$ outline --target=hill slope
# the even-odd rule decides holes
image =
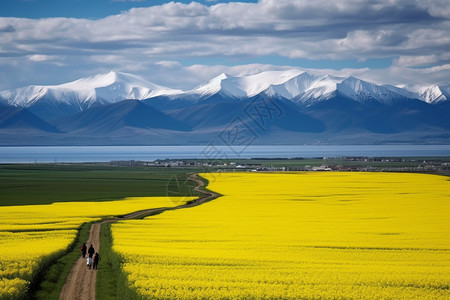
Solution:
[[[126,100],[105,106],[92,108],[63,120],[57,122],[59,128],[65,131],[81,131],[93,133],[109,133],[125,127],[130,127],[146,129],[165,129],[181,131],[186,131],[191,129],[188,125],[180,121],[174,119],[160,111],[136,100]]]

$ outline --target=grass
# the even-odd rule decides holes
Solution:
[[[189,172],[195,172],[200,170],[192,169],[134,167],[115,167],[96,165],[66,164],[49,164],[45,165],[0,165],[0,206],[15,205],[44,204],[69,201],[97,201],[118,200],[125,197],[140,196],[167,196],[168,191],[175,191],[180,195],[192,195],[193,187],[197,184],[186,180]],[[126,279],[120,268],[118,255],[112,252],[111,247],[112,243],[110,229],[110,225],[103,225],[101,234],[102,254],[97,280],[97,299],[122,299],[136,297],[130,289],[126,288]],[[59,299],[59,293],[73,265],[80,254],[78,247],[81,240],[87,240],[89,225],[85,224],[80,231],[79,236],[65,254],[54,262],[51,266],[47,265],[40,273],[41,279],[36,280],[31,291],[34,299]],[[266,161],[262,160],[243,160],[243,161],[277,166],[286,164],[285,160]],[[324,160],[299,160],[288,163],[303,165],[319,165]],[[177,182],[172,179],[177,176]]]
[[[101,259],[99,263],[97,275],[96,288],[96,299],[102,299],[107,300],[118,299],[117,290],[119,284],[118,275],[120,271],[120,267],[117,262],[112,251],[111,252],[112,242],[110,228],[110,224],[103,224],[101,228],[100,239],[100,243],[102,248],[101,255]]]
[[[101,258],[99,265],[99,272],[97,273],[96,288],[96,299],[101,300],[133,299],[143,299],[142,295],[139,295],[136,290],[128,287],[128,281],[127,276],[121,267],[121,263],[123,259],[121,256],[112,250],[113,241],[111,231],[111,224],[102,224],[100,236],[100,244],[102,245]],[[202,177],[198,178],[204,183],[204,187],[208,185],[208,180]],[[204,188],[202,189],[206,190],[208,189]],[[160,212],[155,213],[159,214]]]
[[[71,269],[79,257],[80,255],[79,245],[81,245],[81,241],[84,241],[88,239],[91,223],[87,223],[81,226],[78,236],[67,250],[66,254],[58,259],[40,273],[31,288],[31,293],[34,299],[59,300],[60,292],[69,274]]]
[[[440,163],[445,162],[450,162],[450,157],[389,157],[390,160],[396,160],[392,161],[373,160],[369,162],[347,160],[340,158],[329,158],[325,159],[321,158],[307,158],[301,159],[297,158],[291,159],[272,158],[264,159],[257,158],[251,159],[208,160],[208,162],[220,164],[233,162],[237,164],[267,167],[294,167],[317,166],[325,164],[332,166],[342,165],[346,167],[364,167],[368,165],[381,168],[396,167],[417,167],[418,165],[423,164],[423,161]],[[192,162],[199,160],[186,160]]]
[[[132,167],[117,167],[97,165],[67,164],[30,165],[0,165],[0,206],[49,204],[55,202],[105,201],[114,200],[119,200],[125,197],[156,196],[167,196],[168,192],[177,192],[171,196],[183,195],[199,195],[193,189],[197,183],[187,180],[188,174],[199,170],[191,169]],[[88,238],[90,224],[86,224],[81,227],[78,237],[61,257],[46,264],[33,281],[29,294],[32,299],[59,299],[60,291],[73,265],[79,257],[79,242]],[[109,276],[106,280],[102,280],[102,275],[99,276],[99,299],[105,299],[100,295],[108,293],[101,291],[112,291],[111,286],[111,280],[117,280],[116,275],[120,268],[117,264],[114,274],[106,270],[98,273]],[[108,267],[108,252],[111,246],[111,241],[102,237],[102,260],[99,267]],[[114,297],[106,299],[118,299]],[[175,176],[177,180],[173,180]]]
[[[90,201],[98,201],[117,200],[125,197],[166,196],[168,190],[178,189],[180,193],[188,194],[196,184],[190,181],[185,182],[188,172],[197,170],[191,169],[153,168],[135,167],[136,168],[81,165],[72,164],[68,165],[0,165],[0,192],[1,196],[0,206],[39,204],[49,204],[55,202]],[[174,187],[175,182],[171,179],[176,175],[182,186]]]
[[[103,224],[101,228],[100,241],[102,246],[101,259],[99,263],[96,284],[96,299],[101,300],[133,299],[140,298],[135,290],[129,289],[127,286],[127,279],[126,275],[121,268],[120,262],[122,261],[118,254],[113,251],[112,247],[111,224]]]
[[[96,299],[103,300],[132,299],[143,299],[143,297],[136,292],[136,290],[128,287],[128,281],[127,276],[121,267],[121,263],[123,259],[121,256],[112,250],[113,241],[111,231],[111,224],[102,224],[100,236],[100,244],[102,245],[101,258],[99,265],[99,272],[97,273],[96,288]],[[205,178],[199,177],[206,187],[209,182]]]

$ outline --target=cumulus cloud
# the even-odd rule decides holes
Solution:
[[[357,69],[351,68],[346,68],[338,70],[334,69],[315,69],[294,67],[286,65],[254,64],[236,65],[232,66],[218,65],[203,65],[197,64],[189,66],[182,66],[169,70],[159,65],[151,65],[148,72],[142,74],[145,78],[156,83],[167,86],[186,90],[191,89],[201,84],[222,73],[226,73],[235,76],[246,76],[268,71],[298,69],[318,76],[331,75],[345,77],[354,76],[370,82],[382,85],[387,84],[397,85],[414,84],[430,85],[435,84],[448,84],[449,80],[450,64],[435,67],[423,68],[412,68],[395,65],[387,68],[379,69],[361,68]]]
[[[79,71],[80,65],[87,68],[90,64],[90,71],[111,67],[144,72],[156,67],[161,69],[174,71],[180,61],[192,61],[192,70],[205,59],[214,58],[239,62],[248,58],[257,59],[263,56],[276,56],[294,59],[327,60],[344,60],[355,59],[362,61],[373,58],[392,58],[394,66],[402,68],[416,66],[436,67],[448,63],[450,50],[450,6],[446,0],[346,0],[339,1],[319,0],[261,0],[257,3],[219,3],[209,6],[194,1],[188,4],[173,2],[162,5],[131,9],[120,14],[97,20],[66,18],[30,19],[14,18],[0,18],[0,56],[17,61],[27,60],[36,64],[52,63],[52,57],[64,57],[63,61],[53,60]],[[218,64],[216,69],[225,67]]]
[[[57,56],[51,55],[47,55],[35,54],[33,55],[29,55],[28,58],[31,61],[37,62],[52,61],[60,60],[61,59]]]
[[[157,65],[166,68],[180,68],[182,66],[179,62],[175,61],[159,61],[155,63]]]

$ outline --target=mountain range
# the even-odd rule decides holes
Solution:
[[[262,72],[258,74],[239,77],[222,74],[191,90],[186,91],[160,86],[132,74],[113,72],[103,73],[60,85],[30,86],[0,92],[0,145],[125,145],[182,144],[207,144],[212,141],[228,144],[249,142],[262,144],[379,143],[448,143],[450,139],[450,85],[380,85],[353,77],[320,76],[299,70]],[[244,138],[224,139],[233,131],[238,132],[244,130]]]

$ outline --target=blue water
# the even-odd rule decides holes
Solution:
[[[157,159],[184,159],[241,158],[264,158],[325,157],[360,156],[374,157],[387,156],[391,157],[402,156],[450,156],[450,145],[325,145],[321,146],[305,145],[298,145],[286,146],[277,145],[273,146],[250,146],[244,149],[233,149],[227,146],[99,146],[72,146],[50,147],[0,147],[0,163],[70,162],[106,162],[114,160],[136,160],[151,161]]]

